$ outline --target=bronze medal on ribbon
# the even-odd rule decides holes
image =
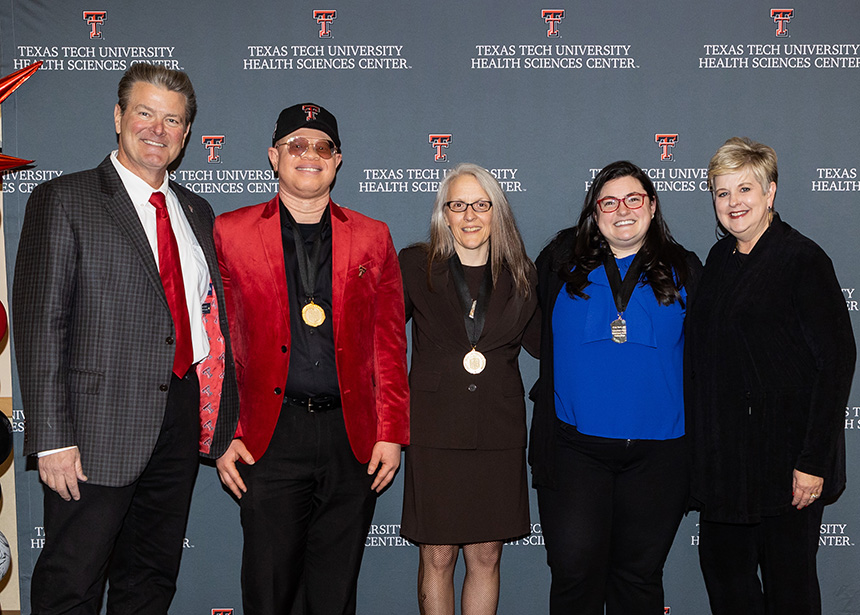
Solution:
[[[491,265],[487,261],[477,299],[473,299],[470,295],[462,264],[456,252],[449,260],[449,268],[464,316],[464,322],[471,349],[463,358],[464,369],[471,374],[479,374],[485,369],[487,362],[486,356],[476,350],[484,325],[486,313],[492,291],[492,278]]]
[[[485,356],[474,348],[464,356],[463,365],[466,371],[472,374],[479,374],[485,369],[487,362]]]
[[[324,309],[320,306],[315,304],[312,300],[302,308],[302,320],[308,325],[312,327],[318,327],[325,321],[326,317]]]

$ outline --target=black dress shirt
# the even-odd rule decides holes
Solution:
[[[321,245],[314,289],[314,302],[325,310],[326,319],[319,327],[310,327],[302,319],[301,312],[307,301],[299,271],[293,227],[284,204],[279,202],[279,208],[287,283],[289,298],[291,341],[290,361],[285,389],[286,395],[296,397],[314,397],[322,395],[330,395],[336,397],[340,395],[336,366],[332,314],[332,238],[330,210],[326,209],[320,222],[313,224],[296,224],[304,240],[306,253],[310,256],[317,234],[321,232]]]

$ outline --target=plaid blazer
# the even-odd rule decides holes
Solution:
[[[155,260],[135,209],[108,156],[97,168],[56,178],[35,188],[27,204],[15,266],[12,303],[13,339],[26,421],[24,455],[77,444],[89,483],[108,486],[124,486],[136,480],[148,462],[163,421],[175,347],[166,341],[175,331]],[[205,256],[219,304],[225,303],[212,236],[214,215],[208,203],[188,190],[170,182]],[[221,313],[221,331],[226,341],[225,372],[220,408],[211,446],[207,456],[218,457],[230,443],[238,418],[238,398],[226,316]]]

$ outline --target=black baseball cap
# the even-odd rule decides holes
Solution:
[[[341,148],[336,119],[329,111],[319,105],[312,103],[301,103],[286,108],[280,112],[275,127],[272,138],[273,146],[281,138],[301,128],[309,128],[321,130],[329,136],[339,151]]]

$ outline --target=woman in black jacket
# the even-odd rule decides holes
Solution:
[[[528,327],[536,311],[534,266],[528,258],[510,206],[500,185],[485,168],[464,162],[450,171],[439,187],[431,217],[430,242],[403,249],[400,254],[407,320],[412,319],[412,355],[410,375],[410,446],[406,449],[402,535],[419,545],[418,609],[422,615],[455,615],[454,569],[462,549],[466,571],[461,598],[462,615],[489,615],[497,612],[503,542],[530,534],[525,454],[526,418],[523,386],[518,362],[521,346],[537,353],[537,327]]]
[[[719,148],[709,164],[709,181],[721,238],[710,251],[696,297],[688,313],[687,349],[690,368],[687,385],[687,428],[694,454],[692,496],[700,509],[700,560],[713,614],[763,613],[821,614],[821,604],[815,563],[823,505],[838,496],[845,484],[844,411],[852,379],[856,353],[848,312],[831,261],[819,246],[782,221],[772,208],[777,187],[776,153],[770,147],[742,138],[732,138]]]

